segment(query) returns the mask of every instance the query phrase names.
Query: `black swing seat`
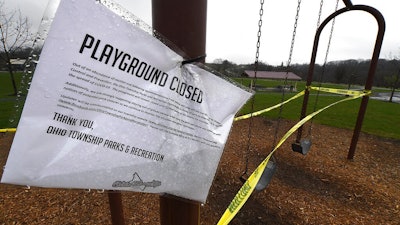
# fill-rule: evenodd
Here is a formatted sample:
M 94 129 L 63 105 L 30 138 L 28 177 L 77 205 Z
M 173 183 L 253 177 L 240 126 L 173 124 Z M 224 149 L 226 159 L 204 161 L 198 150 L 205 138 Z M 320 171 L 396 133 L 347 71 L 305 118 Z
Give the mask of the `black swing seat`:
M 258 182 L 255 187 L 256 191 L 260 191 L 266 188 L 270 182 L 276 170 L 276 163 L 270 160 L 271 161 L 268 161 L 267 165 L 264 170 Z
M 296 142 L 292 144 L 292 150 L 295 152 L 302 153 L 300 154 L 306 155 L 310 149 L 312 143 L 310 139 L 304 139 L 299 142 Z
M 266 188 L 270 182 L 276 170 L 276 163 L 270 160 L 271 161 L 268 161 L 267 165 L 264 170 L 258 182 L 255 187 L 256 191 L 260 191 Z M 247 173 L 245 173 L 239 178 L 242 183 L 244 183 L 247 181 L 248 177 Z

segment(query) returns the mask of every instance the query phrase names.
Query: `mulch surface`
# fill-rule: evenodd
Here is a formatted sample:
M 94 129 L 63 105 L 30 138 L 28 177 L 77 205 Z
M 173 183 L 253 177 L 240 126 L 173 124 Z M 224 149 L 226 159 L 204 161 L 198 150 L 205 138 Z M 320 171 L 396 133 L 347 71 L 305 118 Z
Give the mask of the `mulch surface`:
M 295 136 L 290 137 L 274 155 L 277 163 L 277 170 L 269 186 L 261 191 L 255 191 L 230 224 L 308 224 L 400 224 L 400 141 L 386 139 L 361 133 L 353 161 L 346 160 L 352 134 L 351 130 L 340 129 L 314 124 L 312 131 L 312 148 L 306 156 L 293 152 L 290 145 Z M 58 224 L 62 225 L 83 224 L 112 224 L 107 193 L 95 190 L 46 189 L 33 187 L 29 188 L 4 184 L 0 184 L 0 224 Z M 272 148 L 277 121 L 268 120 L 261 118 L 254 118 L 251 131 L 252 135 L 250 147 L 248 152 L 248 120 L 235 122 L 230 135 L 206 203 L 201 206 L 200 224 L 216 224 L 228 205 L 242 185 L 239 179 L 244 170 L 247 156 L 250 174 L 268 154 Z M 154 194 L 123 192 L 122 197 L 126 224 L 160 224 L 159 208 L 159 196 Z M 14 136 L 12 133 L 0 134 L 0 165 L 4 165 Z M 292 126 L 295 122 L 282 120 L 279 124 L 279 137 Z

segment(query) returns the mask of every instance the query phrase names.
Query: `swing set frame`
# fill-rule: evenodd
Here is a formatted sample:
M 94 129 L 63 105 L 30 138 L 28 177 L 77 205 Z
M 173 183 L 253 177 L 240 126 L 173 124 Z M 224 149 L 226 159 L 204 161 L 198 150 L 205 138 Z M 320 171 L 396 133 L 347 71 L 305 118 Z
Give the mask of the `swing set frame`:
M 331 20 L 340 15 L 346 12 L 355 11 L 362 11 L 366 12 L 370 14 L 376 19 L 378 26 L 378 30 L 377 34 L 374 48 L 369 68 L 367 79 L 365 83 L 364 91 L 371 91 L 374 77 L 376 70 L 384 35 L 385 31 L 385 22 L 384 18 L 380 12 L 374 8 L 369 6 L 363 5 L 353 5 L 351 0 L 343 0 L 345 7 L 336 11 L 326 18 L 320 25 L 317 30 L 315 35 L 312 53 L 307 76 L 306 87 L 312 86 L 311 85 L 313 77 L 315 64 L 319 41 L 321 33 L 325 27 Z M 361 105 L 359 109 L 358 115 L 351 142 L 347 158 L 349 160 L 353 160 L 362 125 L 367 107 L 369 98 L 369 94 L 362 97 Z M 302 107 L 301 111 L 300 120 L 306 116 L 310 90 L 306 89 L 304 94 Z M 297 130 L 296 143 L 300 143 L 302 133 L 303 125 Z

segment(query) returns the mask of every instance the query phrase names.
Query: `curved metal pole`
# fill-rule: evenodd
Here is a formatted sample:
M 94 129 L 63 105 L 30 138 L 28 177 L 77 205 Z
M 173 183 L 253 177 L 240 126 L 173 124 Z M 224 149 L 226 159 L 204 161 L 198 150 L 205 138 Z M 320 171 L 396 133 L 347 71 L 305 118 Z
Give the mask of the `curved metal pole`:
M 309 67 L 307 80 L 306 87 L 311 85 L 313 76 L 318 46 L 321 33 L 324 28 L 332 19 L 341 14 L 350 11 L 364 11 L 369 13 L 374 16 L 377 21 L 378 25 L 378 31 L 377 35 L 373 54 L 371 60 L 367 80 L 365 84 L 365 90 L 371 90 L 374 76 L 376 71 L 377 64 L 383 40 L 385 29 L 385 23 L 384 19 L 382 15 L 379 11 L 372 7 L 364 5 L 352 5 L 350 1 L 343 0 L 347 7 L 340 9 L 332 14 L 323 21 L 317 30 L 314 41 L 313 49 Z M 356 125 L 354 129 L 353 136 L 348 155 L 348 159 L 353 159 L 355 150 L 358 140 L 369 97 L 370 96 L 364 96 L 360 107 L 357 120 Z M 303 119 L 306 115 L 307 108 L 309 95 L 309 91 L 307 88 L 304 96 L 300 119 Z M 296 142 L 300 142 L 302 135 L 302 127 L 300 127 L 297 133 Z
M 365 86 L 365 90 L 371 90 L 372 88 L 373 80 L 376 70 L 377 65 L 382 44 L 385 31 L 385 21 L 381 13 L 377 10 L 373 8 L 369 7 L 367 11 L 374 16 L 378 23 L 379 28 L 371 61 L 367 79 Z M 356 124 L 354 130 L 352 139 L 348 154 L 347 159 L 352 160 L 354 156 L 356 147 L 361 129 L 364 117 L 367 107 L 369 96 L 364 96 L 361 103 Z

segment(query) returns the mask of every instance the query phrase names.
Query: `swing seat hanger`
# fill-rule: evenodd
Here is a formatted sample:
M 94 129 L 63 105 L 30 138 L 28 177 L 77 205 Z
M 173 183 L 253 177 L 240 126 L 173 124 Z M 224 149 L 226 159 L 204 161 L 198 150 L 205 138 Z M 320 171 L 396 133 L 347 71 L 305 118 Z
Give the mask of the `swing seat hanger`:
M 244 172 L 239 178 L 240 181 L 244 184 L 246 182 L 249 177 L 247 173 L 248 172 Z

